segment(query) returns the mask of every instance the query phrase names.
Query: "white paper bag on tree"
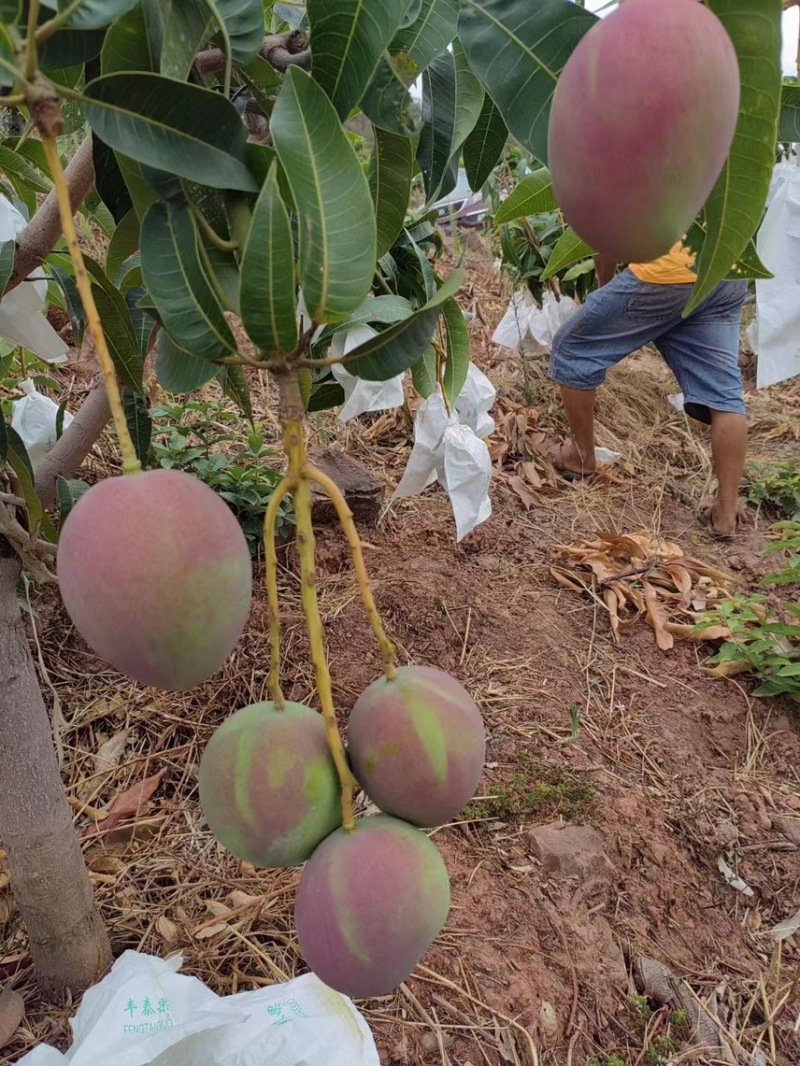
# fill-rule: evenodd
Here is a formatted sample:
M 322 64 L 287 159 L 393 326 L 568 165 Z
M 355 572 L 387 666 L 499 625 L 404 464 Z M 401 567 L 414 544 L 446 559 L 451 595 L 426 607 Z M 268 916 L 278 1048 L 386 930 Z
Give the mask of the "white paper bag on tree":
M 535 305 L 529 290 L 526 288 L 515 293 L 507 311 L 504 317 L 498 325 L 492 337 L 492 343 L 511 349 L 516 349 L 529 333 L 529 319 L 531 311 Z
M 455 407 L 461 422 L 469 427 L 482 439 L 492 434 L 496 427 L 496 423 L 489 413 L 496 399 L 497 393 L 490 380 L 474 363 L 470 363 L 468 374 L 465 384 L 455 403 Z
M 757 306 L 757 319 L 748 332 L 748 341 L 757 356 L 757 388 L 764 388 L 783 382 L 800 374 L 800 158 L 778 164 L 775 169 L 766 213 L 757 238 L 757 251 L 764 264 L 775 276 L 771 279 L 756 282 Z
M 68 349 L 66 344 L 52 327 L 42 312 L 45 308 L 48 288 L 48 281 L 43 271 L 39 269 L 0 300 L 0 336 L 29 350 L 44 360 L 57 365 L 66 362 Z M 0 195 L 0 243 L 15 240 L 27 225 L 25 218 L 6 196 Z
M 19 1066 L 185 1066 L 379 1066 L 378 1052 L 366 1023 L 349 999 L 331 990 L 311 973 L 289 982 L 229 997 L 219 997 L 195 978 L 179 974 L 182 958 L 167 961 L 128 950 L 118 959 L 109 975 L 87 992 L 71 1024 L 74 1040 L 66 1055 L 44 1045 L 20 1059 Z
M 344 366 L 333 364 L 332 373 L 344 390 L 346 400 L 338 416 L 340 421 L 344 423 L 364 413 L 389 410 L 401 407 L 405 399 L 403 384 L 405 374 L 401 374 L 386 381 L 369 381 L 360 379 L 349 373 Z M 347 331 L 342 331 L 334 336 L 330 350 L 331 358 L 343 358 L 377 335 L 376 331 L 364 324 Z
M 529 316 L 529 332 L 539 347 L 543 354 L 551 352 L 553 340 L 558 329 L 572 318 L 580 310 L 579 306 L 574 299 L 568 296 L 562 296 L 559 300 L 553 292 L 548 290 L 544 292 L 542 306 L 533 308 Z
M 38 392 L 34 382 L 29 379 L 21 382 L 19 386 L 25 395 L 12 404 L 12 427 L 19 435 L 26 448 L 34 470 L 57 441 L 57 424 L 59 408 L 50 398 Z M 63 430 L 67 428 L 74 417 L 65 410 L 63 421 Z
M 470 426 L 461 423 L 457 411 L 448 416 L 440 388 L 422 403 L 415 418 L 415 440 L 408 466 L 392 498 L 396 499 L 419 494 L 437 480 L 448 494 L 456 522 L 458 542 L 491 516 L 492 509 L 489 491 L 492 471 L 491 460 L 487 445 Z

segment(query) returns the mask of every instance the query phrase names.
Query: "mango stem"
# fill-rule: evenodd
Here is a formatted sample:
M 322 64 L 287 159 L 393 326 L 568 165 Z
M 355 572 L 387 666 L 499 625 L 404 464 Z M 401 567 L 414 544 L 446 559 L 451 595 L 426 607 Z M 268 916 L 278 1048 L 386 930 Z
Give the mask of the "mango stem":
M 273 702 L 278 710 L 285 709 L 285 698 L 280 683 L 281 649 L 281 627 L 278 585 L 278 565 L 276 541 L 277 518 L 281 504 L 287 495 L 295 491 L 297 484 L 296 478 L 285 477 L 276 488 L 271 498 L 264 520 L 264 538 L 266 561 L 266 578 L 270 629 L 271 661 L 269 680 L 269 686 Z
M 365 564 L 361 541 L 353 519 L 353 514 L 343 495 L 333 480 L 312 464 L 308 463 L 305 468 L 307 477 L 321 487 L 331 500 L 336 510 L 351 552 L 362 601 L 381 651 L 383 663 L 383 672 L 388 680 L 394 680 L 397 675 L 397 658 L 395 649 L 386 632 L 375 602 Z
M 284 422 L 284 441 L 289 463 L 289 479 L 296 479 L 294 502 L 297 534 L 296 541 L 301 570 L 301 595 L 320 701 L 325 724 L 328 745 L 340 779 L 343 826 L 349 833 L 355 829 L 353 803 L 357 783 L 350 769 L 337 724 L 330 674 L 328 667 L 316 585 L 315 544 L 311 511 L 311 481 L 308 473 L 305 434 L 303 424 L 292 419 Z
M 124 473 L 137 473 L 142 469 L 128 429 L 119 385 L 89 280 L 74 224 L 69 192 L 55 137 L 43 135 L 42 143 L 56 192 L 62 227 L 68 246 L 75 273 L 75 281 L 85 310 L 88 328 L 95 344 L 112 415 L 122 454 Z

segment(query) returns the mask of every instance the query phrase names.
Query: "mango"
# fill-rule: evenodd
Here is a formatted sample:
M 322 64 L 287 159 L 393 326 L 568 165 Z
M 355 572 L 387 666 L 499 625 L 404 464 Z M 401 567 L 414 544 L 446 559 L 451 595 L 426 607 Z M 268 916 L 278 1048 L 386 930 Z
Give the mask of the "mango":
M 339 782 L 335 765 L 328 749 L 323 716 L 305 705 L 288 703 L 279 711 L 271 701 L 248 706 L 234 713 L 214 734 L 203 753 L 199 773 L 200 806 L 215 838 L 233 855 L 258 867 L 287 868 L 305 862 L 317 846 L 342 823 Z
M 567 222 L 596 251 L 624 263 L 647 263 L 665 254 L 683 237 L 707 200 L 727 160 L 737 124 L 740 104 L 740 71 L 733 43 L 717 15 L 696 0 L 629 0 L 592 27 L 572 52 L 555 87 L 549 129 L 549 163 L 555 195 Z
M 450 883 L 441 853 L 423 832 L 402 821 L 379 815 L 359 820 L 353 833 L 340 828 L 319 846 L 304 869 L 295 899 L 295 925 L 300 948 L 309 967 L 325 984 L 348 997 L 364 999 L 387 995 L 407 979 L 444 926 L 450 910 Z
M 213 490 L 186 472 L 155 470 L 108 479 L 93 486 L 77 503 L 64 521 L 57 550 L 57 567 L 62 599 L 68 614 L 81 636 L 98 656 L 138 683 L 173 691 L 189 690 L 215 673 L 229 657 L 242 634 L 250 609 L 252 590 L 252 566 L 246 539 L 233 513 Z
M 475 793 L 484 767 L 486 744 L 485 730 L 479 708 L 461 684 L 443 671 L 429 667 L 401 667 L 394 680 L 379 679 L 367 688 L 353 707 L 348 724 L 348 750 L 355 776 L 372 801 L 384 812 L 421 827 L 440 826 L 459 814 Z

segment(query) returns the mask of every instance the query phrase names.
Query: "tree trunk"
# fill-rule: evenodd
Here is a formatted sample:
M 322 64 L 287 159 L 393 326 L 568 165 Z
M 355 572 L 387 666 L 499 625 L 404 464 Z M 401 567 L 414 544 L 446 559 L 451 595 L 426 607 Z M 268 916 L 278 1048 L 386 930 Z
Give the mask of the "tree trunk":
M 16 594 L 21 563 L 5 541 L 0 538 L 0 844 L 6 851 L 13 892 L 28 933 L 30 952 L 42 990 L 50 999 L 63 1000 L 67 994 L 82 991 L 105 973 L 111 961 L 110 942 L 94 905 L 92 890 L 56 760 L 49 716 L 43 701 Z

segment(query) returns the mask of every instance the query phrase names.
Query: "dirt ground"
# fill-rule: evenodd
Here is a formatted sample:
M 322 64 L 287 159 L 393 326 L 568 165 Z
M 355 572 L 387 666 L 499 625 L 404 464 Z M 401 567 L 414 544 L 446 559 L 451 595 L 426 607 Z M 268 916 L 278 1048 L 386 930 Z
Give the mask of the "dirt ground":
M 600 403 L 600 442 L 625 454 L 621 469 L 591 485 L 566 485 L 531 452 L 542 434 L 557 440 L 564 427 L 541 357 L 524 358 L 489 343 L 509 297 L 486 263 L 474 259 L 464 305 L 473 311 L 474 357 L 498 389 L 493 518 L 458 545 L 449 503 L 440 488 L 387 508 L 376 528 L 361 529 L 378 605 L 403 661 L 436 665 L 457 675 L 479 702 L 488 730 L 488 760 L 480 794 L 458 822 L 435 832 L 453 879 L 453 908 L 447 928 L 410 981 L 393 997 L 359 1004 L 374 1032 L 384 1066 L 616 1066 L 800 1062 L 800 937 L 777 943 L 768 930 L 800 910 L 800 719 L 795 703 L 753 699 L 749 682 L 712 680 L 701 672 L 715 645 L 680 640 L 663 652 L 645 620 L 626 628 L 616 644 L 601 599 L 560 586 L 553 576 L 554 547 L 600 532 L 652 531 L 680 544 L 686 553 L 724 570 L 746 591 L 777 562 L 762 555 L 769 519 L 751 510 L 738 542 L 720 546 L 698 522 L 695 503 L 711 484 L 706 434 L 669 405 L 675 386 L 655 356 L 645 352 L 614 373 Z M 220 674 L 188 696 L 169 696 L 122 683 L 91 655 L 64 619 L 54 588 L 33 593 L 35 640 L 44 651 L 46 691 L 59 694 L 65 777 L 100 905 L 118 955 L 124 948 L 185 956 L 185 968 L 223 995 L 287 979 L 303 970 L 290 919 L 297 873 L 258 872 L 223 854 L 206 831 L 198 805 L 196 771 L 201 749 L 227 714 L 266 695 L 269 637 L 262 595 L 234 658 Z M 343 536 L 328 527 L 318 530 L 320 593 L 336 697 L 343 716 L 380 669 L 379 656 L 360 606 Z M 28 1014 L 18 1040 L 0 1053 L 0 1063 L 12 1063 L 38 1040 L 67 1047 L 70 1009 L 45 1009 L 33 990 L 23 936 L 0 868 L 0 983 L 11 980 L 26 996 Z M 387 500 L 409 457 L 409 421 L 401 411 L 342 428 L 327 414 L 313 425 L 317 442 L 346 450 L 386 481 Z M 753 455 L 768 462 L 797 448 L 800 394 L 795 384 L 753 398 Z M 294 701 L 316 700 L 301 621 L 294 551 L 283 552 L 285 692 Z M 591 827 L 574 845 L 543 846 L 542 826 Z M 103 811 L 131 787 L 139 789 L 128 815 L 107 832 Z M 749 888 L 747 894 L 727 884 L 718 864 L 721 856 Z M 718 1017 L 723 1044 L 702 1050 L 711 1015 Z M 273 418 L 264 386 L 260 414 Z

